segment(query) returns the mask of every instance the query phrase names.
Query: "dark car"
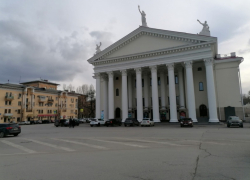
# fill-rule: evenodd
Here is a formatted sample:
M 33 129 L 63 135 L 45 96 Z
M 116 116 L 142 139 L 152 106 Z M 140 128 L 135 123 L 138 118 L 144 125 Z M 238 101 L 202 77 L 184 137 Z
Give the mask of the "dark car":
M 193 126 L 193 120 L 190 118 L 182 118 L 184 119 L 180 119 L 180 125 L 181 127 L 186 126 L 194 127 Z
M 78 119 L 73 119 L 74 122 L 75 120 L 75 126 L 79 126 L 80 122 Z
M 121 126 L 121 124 L 122 124 L 120 120 L 116 119 L 110 119 L 106 121 L 105 124 L 108 128 L 108 126 L 112 126 L 116 125 Z
M 125 128 L 127 126 L 136 126 L 134 125 L 139 126 L 139 124 L 140 124 L 138 120 L 134 118 L 126 118 L 125 122 L 124 123 Z
M 0 138 L 3 138 L 5 136 L 10 135 L 19 136 L 17 135 L 21 133 L 21 128 L 18 124 L 12 123 L 14 124 L 10 123 L 1 123 L 0 126 Z
M 236 126 L 243 128 L 243 122 L 239 117 L 235 116 L 229 116 L 227 122 L 227 127 Z
M 63 127 L 66 120 L 67 119 L 62 119 L 58 120 L 55 120 L 54 124 L 57 128 L 59 126 Z

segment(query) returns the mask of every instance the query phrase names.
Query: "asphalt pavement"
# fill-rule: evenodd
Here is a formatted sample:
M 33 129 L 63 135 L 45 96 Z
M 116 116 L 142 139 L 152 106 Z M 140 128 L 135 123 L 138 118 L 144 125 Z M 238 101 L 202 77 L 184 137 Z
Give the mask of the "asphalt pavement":
M 207 124 L 195 124 L 194 128 L 186 127 L 182 128 L 177 124 L 162 123 L 152 127 L 90 127 L 89 124 L 81 124 L 75 128 L 61 127 L 56 127 L 52 124 L 30 125 L 21 125 L 22 133 L 16 137 L 11 136 L 0 139 L 0 180 L 86 180 L 180 180 L 230 180 L 250 180 L 250 123 L 245 123 L 243 128 L 227 128 L 224 123 L 219 123 L 215 125 Z

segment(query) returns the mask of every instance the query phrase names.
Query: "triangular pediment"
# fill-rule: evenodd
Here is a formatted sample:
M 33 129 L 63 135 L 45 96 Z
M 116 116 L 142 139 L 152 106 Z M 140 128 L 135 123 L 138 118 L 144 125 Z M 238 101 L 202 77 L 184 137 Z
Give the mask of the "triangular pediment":
M 155 29 L 146 27 L 140 27 L 126 36 L 94 56 L 88 60 L 90 63 L 96 61 L 100 60 L 109 59 L 131 55 L 155 51 L 163 49 L 169 49 L 179 47 L 185 47 L 206 42 L 212 42 L 210 41 L 216 42 L 218 38 L 207 36 L 202 36 L 194 34 L 183 33 L 171 31 Z

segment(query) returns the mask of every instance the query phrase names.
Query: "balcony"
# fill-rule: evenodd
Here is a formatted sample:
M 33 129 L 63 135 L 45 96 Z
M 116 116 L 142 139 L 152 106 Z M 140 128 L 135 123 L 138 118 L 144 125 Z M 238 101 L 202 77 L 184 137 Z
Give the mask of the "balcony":
M 39 98 L 39 102 L 45 102 L 46 101 L 46 97 L 44 96 L 40 96 Z
M 12 101 L 14 98 L 14 96 L 5 96 L 5 101 Z
M 52 99 L 48 99 L 48 103 L 51 104 L 55 101 Z

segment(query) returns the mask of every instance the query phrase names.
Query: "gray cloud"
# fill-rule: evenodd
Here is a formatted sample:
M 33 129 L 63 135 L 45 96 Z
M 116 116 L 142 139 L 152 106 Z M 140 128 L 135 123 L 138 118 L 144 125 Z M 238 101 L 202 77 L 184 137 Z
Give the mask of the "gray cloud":
M 78 32 L 74 31 L 68 35 L 55 37 L 47 34 L 36 29 L 32 29 L 27 23 L 21 21 L 7 20 L 0 22 L 0 39 L 2 43 L 0 45 L 0 55 L 1 63 L 0 70 L 1 82 L 7 82 L 8 78 L 12 82 L 18 82 L 20 76 L 22 76 L 22 81 L 31 80 L 41 77 L 53 81 L 58 81 L 71 80 L 79 73 L 86 70 L 84 64 L 85 61 L 89 55 L 88 51 L 90 46 L 89 42 L 81 40 L 81 37 L 78 37 Z

